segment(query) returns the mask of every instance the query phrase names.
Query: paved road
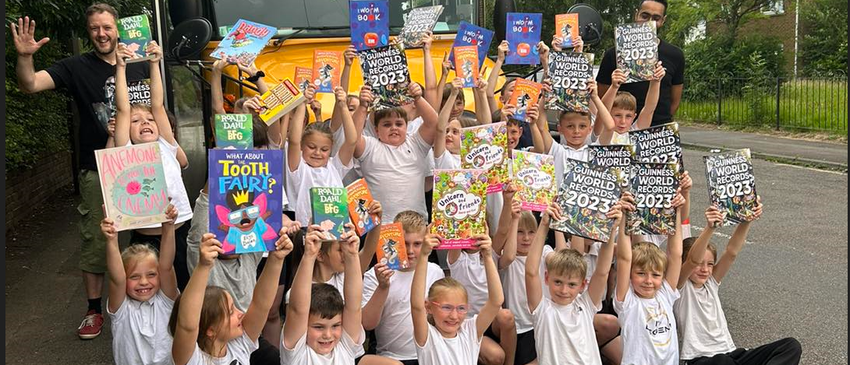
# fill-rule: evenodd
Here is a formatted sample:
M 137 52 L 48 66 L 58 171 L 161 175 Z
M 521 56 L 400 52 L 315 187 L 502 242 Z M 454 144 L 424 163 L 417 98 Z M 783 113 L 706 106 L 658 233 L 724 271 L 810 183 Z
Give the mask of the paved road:
M 797 337 L 802 343 L 804 352 L 802 364 L 832 364 L 847 363 L 847 175 L 755 160 L 757 188 L 764 200 L 766 210 L 761 220 L 752 226 L 747 245 L 721 287 L 721 294 L 733 337 L 738 346 L 750 347 L 787 336 Z M 79 341 L 74 331 L 84 311 L 84 292 L 76 265 L 79 253 L 77 238 L 75 199 L 67 194 L 53 202 L 18 229 L 22 234 L 7 241 L 6 258 L 6 364 L 111 364 L 111 333 L 106 325 L 104 334 L 92 341 Z M 703 152 L 686 151 L 684 158 L 695 180 L 692 209 L 695 235 L 705 223 L 702 213 L 708 201 L 701 159 Z M 722 250 L 733 228 L 722 228 L 713 240 Z

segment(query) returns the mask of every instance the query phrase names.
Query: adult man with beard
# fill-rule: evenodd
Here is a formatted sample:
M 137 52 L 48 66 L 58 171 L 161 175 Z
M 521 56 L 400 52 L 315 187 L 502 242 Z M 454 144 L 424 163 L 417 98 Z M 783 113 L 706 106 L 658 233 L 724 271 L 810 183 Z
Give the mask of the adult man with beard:
M 9 24 L 17 53 L 16 73 L 19 87 L 24 93 L 35 93 L 46 90 L 65 89 L 75 100 L 80 116 L 78 142 L 80 150 L 79 160 L 80 164 L 79 183 L 82 200 L 77 209 L 80 213 L 81 250 L 80 263 L 89 304 L 87 313 L 78 329 L 80 339 L 93 339 L 100 334 L 103 323 L 101 296 L 106 265 L 105 260 L 105 240 L 98 227 L 103 217 L 102 207 L 103 201 L 94 151 L 106 147 L 108 137 L 107 126 L 113 108 L 116 47 L 118 38 L 117 25 L 118 14 L 114 8 L 108 4 L 98 3 L 88 7 L 86 11 L 87 29 L 94 51 L 63 59 L 45 70 L 34 71 L 33 54 L 48 42 L 50 38 L 34 39 L 35 21 L 25 17 Z M 127 80 L 139 80 L 149 77 L 148 62 L 128 65 Z

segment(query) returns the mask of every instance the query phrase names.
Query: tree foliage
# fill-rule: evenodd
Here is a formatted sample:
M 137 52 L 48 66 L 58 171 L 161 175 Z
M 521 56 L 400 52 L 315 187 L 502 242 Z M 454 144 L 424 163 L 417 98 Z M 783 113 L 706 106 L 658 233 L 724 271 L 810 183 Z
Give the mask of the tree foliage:
M 801 4 L 801 18 L 803 34 L 801 41 L 801 58 L 803 66 L 803 74 L 807 76 L 821 76 L 846 75 L 847 65 L 848 42 L 847 37 L 848 29 L 847 25 L 848 5 L 847 0 L 812 0 Z

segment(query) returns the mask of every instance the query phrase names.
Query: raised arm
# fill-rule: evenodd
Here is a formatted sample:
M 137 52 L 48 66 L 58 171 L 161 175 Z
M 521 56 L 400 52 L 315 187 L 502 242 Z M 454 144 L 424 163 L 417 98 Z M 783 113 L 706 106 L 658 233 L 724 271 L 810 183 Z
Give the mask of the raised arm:
M 202 238 L 202 242 L 199 251 L 199 261 L 192 274 L 181 296 L 178 310 L 176 326 L 173 327 L 173 337 L 172 356 L 175 365 L 185 365 L 190 360 L 196 346 L 196 342 L 198 337 L 199 325 L 206 287 L 211 269 L 217 257 L 224 254 L 221 243 L 215 239 L 215 235 L 211 233 L 205 233 Z
M 25 93 L 35 93 L 46 90 L 51 90 L 55 88 L 55 83 L 52 77 L 44 70 L 35 72 L 34 67 L 33 54 L 38 50 L 51 39 L 45 37 L 36 42 L 34 37 L 36 22 L 27 17 L 17 19 L 17 26 L 14 22 L 10 22 L 10 27 L 14 44 L 17 52 L 16 74 L 19 88 Z
M 660 87 L 661 81 L 667 72 L 662 65 L 662 61 L 659 60 L 656 64 L 653 76 L 649 83 L 649 88 L 647 92 L 644 106 L 641 110 L 637 119 L 636 124 L 637 129 L 645 129 L 651 126 L 652 119 L 658 103 L 660 92 Z
M 171 299 L 175 301 L 179 293 L 176 275 L 173 266 L 176 251 L 174 222 L 178 215 L 178 211 L 174 205 L 169 204 L 166 211 L 166 215 L 167 221 L 162 223 L 162 230 L 160 250 L 158 261 L 158 267 L 160 279 L 160 287 L 164 294 Z
M 213 64 L 211 72 L 210 84 L 211 92 L 211 99 L 212 109 L 214 114 L 225 114 L 224 101 L 221 78 L 223 70 L 228 64 L 226 60 L 216 60 Z M 213 125 L 212 131 L 215 133 L 215 126 Z
M 374 257 L 379 241 L 381 230 L 381 224 L 376 224 L 376 226 L 366 234 L 365 241 L 362 249 L 359 254 L 361 271 L 360 275 L 363 276 L 368 269 L 373 257 Z M 367 213 L 374 218 L 378 218 L 379 221 L 382 221 L 382 214 L 383 212 L 381 203 L 374 199 L 367 208 Z
M 541 108 L 538 112 L 541 117 L 537 118 L 536 123 L 537 128 L 542 138 L 542 145 L 540 146 L 535 145 L 535 149 L 542 149 L 544 154 L 548 154 L 550 150 L 554 140 L 549 132 L 549 127 L 547 117 L 543 117 L 546 115 L 545 110 Z
M 617 255 L 617 271 L 615 299 L 620 302 L 624 301 L 630 286 L 630 281 L 632 254 L 632 245 L 630 236 L 626 235 L 622 230 L 619 234 L 616 251 Z M 634 199 L 630 192 L 623 192 L 622 200 L 628 201 L 630 204 L 634 205 Z
M 126 297 L 126 273 L 124 269 L 118 242 L 118 233 L 114 226 L 113 220 L 109 218 L 104 218 L 101 223 L 101 230 L 106 238 L 106 259 L 109 279 L 108 306 L 108 311 L 113 314 L 119 309 Z
M 477 240 L 476 244 L 480 250 L 480 254 L 484 265 L 487 279 L 488 298 L 479 313 L 476 320 L 477 334 L 479 339 L 483 336 L 484 332 L 489 328 L 499 311 L 504 301 L 504 295 L 500 278 L 496 264 L 493 259 L 492 242 L 488 234 L 484 233 L 475 237 Z
M 425 306 L 425 300 L 426 282 L 428 266 L 428 258 L 433 248 L 439 246 L 441 240 L 438 236 L 429 233 L 426 236 L 417 259 L 415 270 L 411 286 L 410 296 L 411 314 L 412 318 L 414 339 L 417 345 L 421 347 L 425 345 L 428 339 L 428 325 L 427 314 Z
M 665 278 L 670 286 L 678 285 L 682 267 L 682 251 L 683 249 L 681 219 L 681 207 L 678 207 L 676 214 L 676 225 L 675 234 L 668 239 L 667 252 L 668 260 L 667 270 Z
M 517 189 L 515 183 L 509 182 L 504 185 L 504 189 L 502 193 L 503 199 L 503 206 L 500 215 L 496 233 L 493 242 L 493 251 L 500 257 L 497 266 L 500 270 L 507 268 L 516 258 L 517 233 L 520 215 L 522 211 L 520 202 L 513 199 Z
M 549 229 L 550 219 L 561 220 L 561 209 L 557 203 L 552 203 L 543 214 L 526 259 L 525 273 L 526 291 L 529 312 L 533 313 L 535 311 L 543 297 L 543 288 L 540 282 L 539 273 L 543 248 Z
M 538 129 L 537 124 L 538 119 L 541 118 L 538 105 L 533 105 L 528 108 L 527 113 L 528 123 L 530 124 L 528 129 L 531 134 L 532 140 L 532 152 L 539 153 L 543 154 L 549 151 L 543 151 L 543 137 L 541 131 Z M 545 119 L 545 115 L 543 118 Z
M 344 166 L 348 166 L 350 164 L 359 136 L 357 133 L 352 117 L 347 108 L 347 94 L 343 88 L 338 86 L 334 90 L 335 95 L 334 114 L 338 114 L 342 121 L 345 141 L 340 148 L 336 156 Z
M 593 79 L 588 79 L 587 82 L 591 97 L 591 104 L 596 106 L 596 118 L 594 124 L 594 132 L 600 124 L 605 130 L 613 130 L 615 126 L 613 119 L 608 108 L 604 104 L 598 94 L 596 81 Z
M 129 93 L 126 75 L 126 64 L 125 59 L 131 57 L 132 52 L 119 42 L 116 51 L 115 93 L 116 114 L 115 119 L 115 146 L 126 146 L 130 141 L 131 107 L 129 101 Z
M 160 61 L 162 58 L 162 51 L 156 41 L 150 41 L 147 46 L 146 53 L 155 56 L 149 60 L 150 66 L 151 107 L 151 110 L 158 129 L 160 137 L 164 139 L 170 144 L 175 144 L 176 142 L 168 117 L 164 104 L 164 88 L 160 68 Z
M 433 144 L 433 155 L 435 159 L 442 157 L 446 150 L 446 143 L 445 139 L 447 127 L 453 106 L 462 87 L 462 80 L 459 78 L 455 78 L 452 82 L 452 88 L 449 96 L 440 111 Z
M 356 143 L 353 156 L 358 159 L 365 150 L 365 139 L 363 135 L 363 131 L 365 127 L 366 120 L 369 114 L 369 109 L 374 100 L 374 96 L 369 85 L 364 83 L 360 90 L 359 96 L 360 102 L 352 117 L 357 131 L 358 139 Z
M 311 304 L 312 274 L 321 244 L 322 236 L 320 231 L 309 231 L 304 238 L 304 252 L 290 290 L 290 302 L 286 308 L 286 320 L 283 327 L 283 336 L 284 346 L 289 349 L 293 349 L 296 344 L 307 331 L 310 306 Z
M 430 52 L 433 39 L 432 31 L 427 34 L 423 39 L 422 49 L 423 55 L 424 91 L 424 96 L 426 100 L 435 110 L 440 108 L 440 103 L 441 101 L 440 94 L 437 88 L 438 84 L 436 76 L 436 72 Z
M 342 321 L 343 328 L 355 343 L 359 343 L 359 338 L 362 326 L 361 317 L 361 307 L 363 284 L 359 253 L 360 240 L 356 233 L 353 224 L 347 222 L 346 226 L 347 230 L 341 237 L 340 244 L 344 246 L 344 273 L 345 275 L 343 293 L 345 302 Z
M 725 250 L 720 258 L 715 265 L 713 272 L 713 276 L 717 282 L 721 282 L 733 265 L 745 242 L 750 226 L 751 222 L 741 222 L 736 228 Z M 756 220 L 761 216 L 763 207 L 761 201 L 759 200 L 754 216 Z
M 268 314 L 272 306 L 278 285 L 280 275 L 285 257 L 292 251 L 294 246 L 284 229 L 279 232 L 279 237 L 275 244 L 275 250 L 269 253 L 266 263 L 254 289 L 251 301 L 242 321 L 242 325 L 245 332 L 252 341 L 256 341 L 261 333 L 264 326 L 267 320 Z
M 426 100 L 422 96 L 422 89 L 418 84 L 414 83 L 409 84 L 408 92 L 414 99 L 415 106 L 423 120 L 423 123 L 418 130 L 418 132 L 425 143 L 429 145 L 433 145 L 438 120 L 438 116 L 436 112 Z
M 499 76 L 501 72 L 501 68 L 504 62 L 506 55 L 509 51 L 509 41 L 503 40 L 499 45 L 497 49 L 497 58 L 491 71 L 487 83 L 488 84 L 487 91 L 487 101 L 490 107 L 490 110 L 494 111 L 498 109 L 498 105 L 495 98 L 495 91 Z
M 541 40 L 536 46 L 537 51 L 539 56 L 540 64 L 542 68 L 543 72 L 543 79 L 549 79 L 549 56 L 550 48 Z
M 695 268 L 700 265 L 704 257 L 705 252 L 711 237 L 714 233 L 717 226 L 723 222 L 724 218 L 724 214 L 714 206 L 710 206 L 705 210 L 705 215 L 707 224 L 690 249 L 687 256 L 682 264 L 681 271 L 677 285 L 678 290 L 682 288 Z
M 587 292 L 595 306 L 601 306 L 604 291 L 607 287 L 608 277 L 613 259 L 615 242 L 615 237 L 619 236 L 618 240 L 622 242 L 625 238 L 625 230 L 626 226 L 623 212 L 621 206 L 622 203 L 611 208 L 606 215 L 608 219 L 615 221 L 613 226 L 617 231 L 617 235 L 612 231 L 607 242 L 603 244 L 598 254 L 596 267 L 591 277 Z
M 287 156 L 287 162 L 290 172 L 294 172 L 301 163 L 302 158 L 301 153 L 301 145 L 304 127 L 305 129 L 304 117 L 306 113 L 306 104 L 311 102 L 315 94 L 315 86 L 311 84 L 304 90 L 305 98 L 305 102 L 301 103 L 294 109 L 289 128 Z
M 436 88 L 437 92 L 436 98 L 435 98 L 438 102 L 442 100 L 445 84 L 446 86 L 449 71 L 452 67 L 451 63 L 448 58 L 448 53 L 444 53 L 444 57 L 441 61 L 441 75 Z
M 374 330 L 380 323 L 382 311 L 387 298 L 390 287 L 391 278 L 395 271 L 388 268 L 386 264 L 378 262 L 374 267 L 377 284 L 377 288 L 375 289 L 366 305 L 362 307 L 361 317 L 362 324 L 365 330 Z
M 473 90 L 473 94 L 475 106 L 476 119 L 478 120 L 479 124 L 488 124 L 492 123 L 492 115 L 489 103 L 486 96 L 486 89 L 488 88 L 488 84 L 483 77 L 486 71 L 486 67 L 480 71 L 476 86 Z

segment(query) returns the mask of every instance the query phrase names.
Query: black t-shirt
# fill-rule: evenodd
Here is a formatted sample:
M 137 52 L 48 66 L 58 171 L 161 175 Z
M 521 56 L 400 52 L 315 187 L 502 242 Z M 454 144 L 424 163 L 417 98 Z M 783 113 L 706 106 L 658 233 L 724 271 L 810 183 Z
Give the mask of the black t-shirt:
M 114 102 L 115 80 L 115 66 L 108 63 L 99 58 L 93 51 L 83 54 L 63 59 L 59 61 L 46 70 L 52 78 L 57 89 L 66 89 L 75 100 L 80 116 L 80 124 L 78 137 L 80 150 L 80 169 L 97 170 L 94 151 L 105 147 L 108 137 L 106 126 L 111 114 Z M 140 62 L 127 65 L 127 80 L 131 82 L 143 79 L 149 78 L 149 62 Z
M 685 60 L 682 49 L 661 40 L 658 47 L 659 60 L 666 69 L 666 73 L 661 82 L 659 100 L 653 116 L 652 126 L 670 122 L 674 119 L 670 112 L 671 102 L 671 89 L 673 85 L 681 85 L 684 81 Z M 601 62 L 596 81 L 601 84 L 611 85 L 611 75 L 616 68 L 615 49 L 611 48 L 606 51 Z M 644 104 L 649 85 L 649 81 L 628 83 L 620 85 L 620 91 L 630 92 L 637 100 L 637 113 L 639 114 Z

